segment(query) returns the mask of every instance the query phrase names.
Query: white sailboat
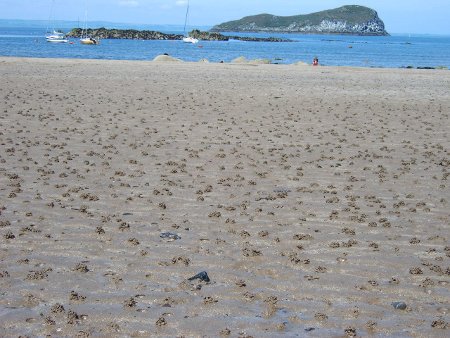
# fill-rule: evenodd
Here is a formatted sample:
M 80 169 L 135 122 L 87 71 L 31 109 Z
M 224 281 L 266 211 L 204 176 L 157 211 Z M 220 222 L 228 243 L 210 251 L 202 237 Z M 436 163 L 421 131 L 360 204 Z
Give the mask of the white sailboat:
M 188 36 L 186 33 L 186 28 L 188 20 L 189 12 L 189 0 L 187 2 L 187 7 L 185 19 L 184 28 L 184 35 L 183 42 L 188 43 L 197 44 L 199 40 L 193 37 Z
M 49 23 L 52 27 L 51 31 L 49 31 L 49 27 L 47 27 L 45 36 L 47 42 L 56 43 L 67 43 L 68 41 L 64 33 L 59 31 L 54 28 L 54 20 L 53 13 L 55 2 L 55 0 L 52 0 L 51 8 L 49 18 Z
M 64 33 L 54 30 L 52 31 L 54 32 L 46 34 L 46 40 L 47 42 L 56 43 L 67 43 L 68 41 L 68 39 L 66 38 Z
M 87 31 L 87 0 L 85 3 L 85 18 L 84 27 L 83 25 L 80 41 L 80 43 L 86 45 L 98 45 L 100 41 L 92 37 L 88 36 Z

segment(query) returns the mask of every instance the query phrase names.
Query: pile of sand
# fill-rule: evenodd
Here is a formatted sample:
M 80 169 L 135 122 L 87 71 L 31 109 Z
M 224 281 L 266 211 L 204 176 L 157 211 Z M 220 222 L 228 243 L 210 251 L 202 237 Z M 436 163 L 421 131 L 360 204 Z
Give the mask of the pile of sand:
M 184 62 L 181 59 L 175 58 L 165 54 L 161 55 L 159 55 L 154 58 L 153 61 L 156 62 Z

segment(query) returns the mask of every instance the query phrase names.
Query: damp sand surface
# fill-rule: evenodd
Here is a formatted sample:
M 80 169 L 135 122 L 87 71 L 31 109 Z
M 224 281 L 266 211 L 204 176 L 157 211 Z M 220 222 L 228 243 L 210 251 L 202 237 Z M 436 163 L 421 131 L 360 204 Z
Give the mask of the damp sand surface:
M 342 337 L 351 336 L 442 337 L 449 335 L 450 288 L 449 157 L 450 72 L 434 70 L 366 69 L 301 66 L 0 58 L 0 330 L 3 337 L 31 336 L 238 337 Z

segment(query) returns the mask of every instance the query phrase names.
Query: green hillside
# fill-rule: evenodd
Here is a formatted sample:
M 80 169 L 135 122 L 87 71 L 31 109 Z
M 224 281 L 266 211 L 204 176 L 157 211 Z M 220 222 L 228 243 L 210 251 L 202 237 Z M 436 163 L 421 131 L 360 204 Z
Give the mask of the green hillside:
M 367 7 L 355 5 L 349 5 L 335 9 L 327 10 L 306 15 L 284 16 L 277 16 L 269 14 L 261 14 L 252 16 L 248 16 L 241 19 L 223 23 L 213 27 L 212 31 L 247 31 L 298 32 L 313 33 L 317 32 L 322 33 L 354 33 L 383 35 L 387 34 L 384 28 L 384 23 L 379 19 L 376 11 Z

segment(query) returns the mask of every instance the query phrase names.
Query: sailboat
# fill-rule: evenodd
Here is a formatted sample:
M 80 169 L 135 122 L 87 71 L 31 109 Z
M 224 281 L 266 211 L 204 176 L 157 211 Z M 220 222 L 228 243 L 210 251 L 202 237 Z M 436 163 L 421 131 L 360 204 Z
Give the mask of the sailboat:
M 51 32 L 49 32 L 49 27 L 47 27 L 45 36 L 47 42 L 56 43 L 66 43 L 69 41 L 68 40 L 63 32 L 58 31 L 54 28 L 52 28 Z M 49 20 L 49 24 L 51 23 L 52 27 L 54 25 L 53 11 L 55 3 L 55 0 L 52 0 L 51 8 L 50 13 Z
M 85 20 L 81 35 L 80 42 L 81 44 L 90 45 L 98 45 L 99 43 L 100 42 L 96 39 L 87 35 L 87 2 L 86 0 L 85 7 Z
M 68 41 L 68 39 L 66 38 L 64 33 L 54 30 L 53 31 L 53 32 L 46 35 L 46 40 L 47 42 L 56 43 L 67 43 Z
M 185 19 L 184 28 L 184 35 L 183 42 L 188 43 L 197 44 L 199 40 L 193 37 L 188 36 L 186 33 L 186 28 L 188 19 L 189 11 L 189 0 L 187 2 L 187 7 Z

